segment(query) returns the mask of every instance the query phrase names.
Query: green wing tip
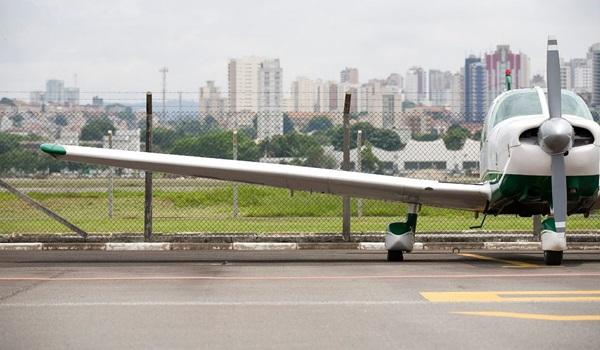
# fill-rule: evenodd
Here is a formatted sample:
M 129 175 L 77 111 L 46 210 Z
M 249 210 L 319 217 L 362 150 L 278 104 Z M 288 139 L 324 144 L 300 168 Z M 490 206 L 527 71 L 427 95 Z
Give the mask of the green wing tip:
M 59 145 L 53 144 L 42 144 L 40 147 L 42 151 L 51 155 L 66 155 L 66 151 L 65 148 Z

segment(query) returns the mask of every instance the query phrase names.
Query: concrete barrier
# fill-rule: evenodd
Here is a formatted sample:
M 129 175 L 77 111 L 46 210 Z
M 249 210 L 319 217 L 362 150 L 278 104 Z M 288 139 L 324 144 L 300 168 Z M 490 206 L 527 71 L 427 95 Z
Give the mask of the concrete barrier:
M 14 250 L 23 251 L 38 250 L 42 250 L 43 246 L 43 243 L 0 243 L 0 250 L 9 250 L 16 251 Z
M 298 250 L 298 243 L 261 243 L 239 242 L 233 242 L 233 250 Z
M 153 243 L 142 242 L 138 243 L 105 243 L 105 250 L 110 251 L 134 251 L 138 250 L 143 251 L 162 251 L 171 249 L 171 243 Z

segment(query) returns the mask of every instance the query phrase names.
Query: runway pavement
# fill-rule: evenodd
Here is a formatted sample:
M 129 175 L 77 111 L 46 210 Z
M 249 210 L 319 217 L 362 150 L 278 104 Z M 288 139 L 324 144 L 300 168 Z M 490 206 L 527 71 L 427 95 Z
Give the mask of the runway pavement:
M 336 348 L 423 349 L 455 348 L 466 349 L 598 348 L 600 341 L 600 254 L 596 252 L 568 252 L 562 267 L 544 267 L 541 253 L 473 252 L 458 254 L 420 253 L 406 254 L 404 263 L 385 262 L 385 251 L 310 251 L 1 251 L 0 259 L 0 349 L 117 348 L 147 349 L 182 348 L 233 349 L 237 348 L 276 349 Z

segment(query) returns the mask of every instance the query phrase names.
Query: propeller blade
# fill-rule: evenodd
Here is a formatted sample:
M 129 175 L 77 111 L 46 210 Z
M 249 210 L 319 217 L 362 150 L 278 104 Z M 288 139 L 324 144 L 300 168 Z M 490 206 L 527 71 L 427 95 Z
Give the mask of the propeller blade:
M 557 233 L 565 233 L 566 228 L 567 206 L 567 193 L 566 174 L 564 152 L 568 151 L 572 144 L 572 126 L 566 120 L 562 119 L 561 102 L 561 87 L 559 54 L 557 40 L 553 37 L 549 37 L 547 51 L 547 84 L 548 82 L 547 97 L 550 118 L 540 129 L 542 136 L 547 135 L 543 139 L 543 147 L 545 151 L 551 154 L 551 174 L 552 196 L 552 209 Z
M 547 96 L 550 118 L 562 118 L 561 105 L 561 87 L 559 54 L 557 40 L 551 36 L 548 38 L 547 55 Z
M 556 231 L 558 233 L 565 233 L 566 228 L 567 206 L 567 187 L 564 155 L 560 154 L 552 155 L 551 165 L 552 177 L 551 175 L 552 193 L 552 208 L 555 221 Z

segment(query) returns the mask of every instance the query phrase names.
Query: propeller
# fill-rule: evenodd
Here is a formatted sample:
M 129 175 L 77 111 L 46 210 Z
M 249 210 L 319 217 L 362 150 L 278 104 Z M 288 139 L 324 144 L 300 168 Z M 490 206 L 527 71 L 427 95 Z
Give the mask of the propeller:
M 556 39 L 550 36 L 548 40 L 547 57 L 547 97 L 549 113 L 550 118 L 541 125 L 538 134 L 540 147 L 551 156 L 552 210 L 555 221 L 556 232 L 560 234 L 564 234 L 566 229 L 567 205 L 567 188 L 565 164 L 565 154 L 571 149 L 573 141 L 573 128 L 569 122 L 562 117 L 561 106 L 561 86 L 559 53 Z

